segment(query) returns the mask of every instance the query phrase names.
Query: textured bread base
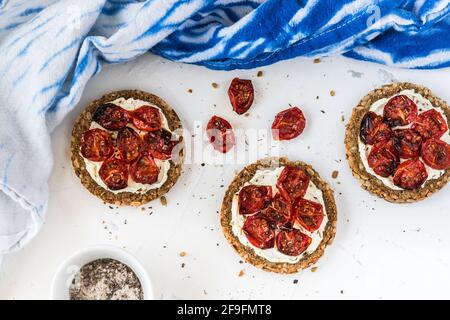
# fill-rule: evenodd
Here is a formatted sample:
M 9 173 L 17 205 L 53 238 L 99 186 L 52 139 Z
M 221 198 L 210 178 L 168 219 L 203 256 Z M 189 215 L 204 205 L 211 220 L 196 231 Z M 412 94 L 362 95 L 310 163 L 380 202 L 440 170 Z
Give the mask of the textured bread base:
M 345 145 L 348 162 L 353 174 L 360 182 L 363 189 L 388 201 L 398 203 L 407 203 L 419 201 L 429 196 L 443 187 L 448 182 L 450 175 L 450 169 L 447 169 L 443 175 L 437 179 L 427 181 L 421 188 L 413 190 L 393 190 L 384 185 L 381 180 L 366 171 L 361 159 L 358 146 L 358 141 L 360 126 L 363 117 L 369 110 L 371 105 L 376 101 L 383 98 L 387 98 L 400 92 L 406 89 L 413 89 L 431 102 L 433 106 L 441 108 L 449 121 L 450 117 L 450 109 L 446 103 L 438 97 L 434 96 L 430 90 L 424 87 L 410 83 L 393 83 L 395 84 L 386 85 L 369 93 L 359 103 L 354 109 L 346 129 Z
M 171 131 L 179 130 L 181 132 L 182 127 L 180 119 L 173 109 L 164 101 L 160 98 L 152 94 L 137 90 L 123 90 L 110 93 L 90 103 L 82 113 L 78 117 L 72 132 L 71 143 L 71 157 L 72 163 L 75 173 L 80 179 L 82 184 L 94 195 L 108 203 L 127 206 L 138 206 L 158 198 L 168 192 L 178 179 L 181 173 L 184 148 L 180 149 L 179 158 L 180 161 L 175 162 L 170 159 L 170 167 L 167 180 L 160 188 L 150 190 L 145 193 L 134 193 L 126 192 L 114 193 L 98 185 L 92 178 L 86 169 L 84 159 L 79 153 L 81 136 L 84 132 L 90 128 L 92 121 L 92 116 L 96 109 L 101 105 L 121 97 L 127 99 L 132 98 L 146 101 L 159 107 L 167 118 L 168 124 Z
M 292 162 L 285 158 L 267 158 L 259 161 L 244 168 L 234 179 L 228 188 L 222 203 L 221 214 L 221 224 L 223 232 L 226 238 L 241 257 L 248 262 L 264 270 L 285 274 L 294 273 L 306 268 L 313 264 L 322 256 L 327 245 L 331 244 L 334 238 L 336 230 L 337 215 L 337 211 L 332 190 L 326 182 L 322 180 L 315 170 L 311 166 L 299 161 Z M 242 244 L 232 231 L 231 220 L 231 209 L 233 196 L 255 175 L 256 171 L 266 168 L 275 168 L 286 165 L 299 167 L 305 170 L 311 178 L 311 180 L 322 192 L 328 218 L 328 221 L 323 233 L 323 238 L 317 249 L 312 254 L 306 254 L 296 263 L 278 263 L 272 262 L 256 254 L 252 248 Z

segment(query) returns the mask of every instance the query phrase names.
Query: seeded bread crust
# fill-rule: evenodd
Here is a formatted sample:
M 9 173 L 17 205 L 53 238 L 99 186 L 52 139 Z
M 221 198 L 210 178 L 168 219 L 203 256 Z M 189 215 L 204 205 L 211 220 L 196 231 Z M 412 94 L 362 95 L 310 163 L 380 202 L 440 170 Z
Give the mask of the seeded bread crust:
M 379 99 L 390 97 L 406 89 L 413 89 L 431 102 L 433 106 L 442 109 L 447 118 L 450 127 L 450 108 L 443 100 L 433 95 L 430 89 L 415 84 L 404 82 L 386 85 L 373 91 L 364 97 L 354 109 L 346 129 L 345 144 L 347 159 L 350 167 L 354 176 L 360 181 L 362 188 L 390 202 L 399 203 L 410 203 L 425 199 L 445 186 L 450 178 L 450 169 L 447 169 L 443 175 L 437 179 L 428 180 L 421 188 L 413 190 L 394 190 L 389 188 L 379 179 L 366 171 L 361 159 L 358 146 L 358 140 L 360 127 L 362 119 L 369 110 L 371 105 Z
M 337 212 L 333 191 L 330 187 L 311 166 L 300 161 L 290 161 L 286 158 L 265 158 L 245 167 L 234 179 L 229 186 L 222 203 L 221 212 L 221 224 L 224 235 L 231 245 L 242 258 L 255 266 L 264 270 L 278 273 L 287 274 L 294 273 L 313 265 L 324 253 L 325 248 L 332 243 L 336 232 Z M 312 182 L 322 191 L 326 210 L 328 218 L 328 221 L 323 233 L 323 238 L 317 249 L 312 254 L 306 254 L 296 263 L 278 263 L 272 262 L 256 254 L 252 248 L 242 244 L 232 230 L 231 221 L 231 211 L 233 196 L 243 187 L 246 182 L 250 181 L 258 170 L 269 168 L 276 168 L 281 166 L 296 166 L 305 170 L 310 177 Z
M 182 161 L 184 153 L 184 148 L 180 149 L 179 156 L 179 161 L 175 162 L 170 159 L 171 164 L 166 182 L 159 188 L 150 190 L 145 193 L 136 193 L 126 192 L 114 193 L 97 184 L 92 178 L 86 169 L 84 160 L 80 153 L 80 142 L 82 134 L 90 128 L 92 121 L 92 117 L 96 109 L 103 104 L 117 99 L 122 97 L 126 99 L 132 98 L 146 101 L 159 107 L 167 119 L 169 127 L 172 132 L 176 131 L 181 133 L 182 125 L 178 116 L 172 108 L 162 99 L 152 94 L 138 90 L 122 90 L 109 93 L 90 103 L 78 117 L 74 126 L 71 139 L 71 159 L 75 174 L 79 177 L 82 184 L 93 194 L 105 202 L 117 205 L 128 206 L 139 206 L 160 197 L 169 191 L 179 178 L 182 168 Z

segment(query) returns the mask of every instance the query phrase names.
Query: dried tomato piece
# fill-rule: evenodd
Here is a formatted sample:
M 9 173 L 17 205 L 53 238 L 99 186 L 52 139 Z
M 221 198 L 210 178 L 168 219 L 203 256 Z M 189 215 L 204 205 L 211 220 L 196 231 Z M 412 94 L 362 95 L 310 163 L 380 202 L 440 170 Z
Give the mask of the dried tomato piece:
M 393 143 L 394 147 L 400 158 L 409 159 L 416 158 L 420 156 L 420 150 L 422 143 L 422 138 L 420 134 L 415 131 L 411 129 L 398 129 L 394 131 L 394 136 Z
M 105 161 L 104 161 L 100 168 L 99 172 L 99 176 L 109 189 L 114 190 L 118 190 L 126 188 L 128 184 L 128 180 L 129 172 L 127 163 L 119 159 L 115 158 L 111 158 Z
M 429 166 L 434 169 L 439 170 L 445 170 L 450 168 L 450 145 L 445 142 L 435 138 L 430 138 L 422 144 L 421 154 L 424 162 Z
M 84 158 L 88 159 L 92 161 L 99 162 L 103 161 L 111 157 L 114 151 L 114 146 L 110 134 L 104 130 L 100 129 L 91 129 L 83 133 L 80 143 L 80 152 Z
M 251 244 L 258 248 L 262 249 L 266 249 L 274 247 L 275 239 L 275 231 L 271 227 L 267 219 L 262 216 L 257 214 L 249 217 L 245 221 L 243 227 L 243 231 L 245 235 Z
M 373 169 L 376 174 L 384 177 L 388 177 L 392 175 L 395 171 L 399 163 L 399 157 L 394 147 L 392 140 L 380 142 L 374 145 L 368 156 L 368 162 L 369 166 Z
M 420 114 L 419 115 L 416 120 L 412 126 L 412 129 L 418 132 L 424 139 L 428 139 L 432 137 L 436 138 L 440 138 L 448 129 L 447 123 L 442 114 L 437 111 L 433 109 L 427 111 Z
M 384 141 L 390 139 L 393 135 L 392 130 L 387 123 L 383 122 L 383 118 L 373 112 L 366 113 L 361 122 L 360 131 L 360 138 L 364 144 L 372 145 L 377 142 Z
M 234 111 L 239 114 L 242 114 L 248 111 L 251 106 L 253 102 L 254 96 L 254 91 L 253 86 L 251 80 L 247 80 L 236 78 L 235 77 L 232 81 L 228 90 L 228 95 Z
M 276 239 L 276 246 L 279 251 L 284 254 L 290 256 L 299 256 L 308 248 L 311 243 L 312 239 L 308 235 L 304 234 L 298 229 L 292 229 L 290 230 L 283 230 L 278 233 Z
M 143 184 L 153 184 L 157 182 L 159 173 L 159 168 L 152 157 L 145 155 L 143 155 L 130 166 L 130 174 L 133 181 Z
M 160 129 L 162 120 L 161 119 L 160 111 L 156 108 L 152 106 L 145 105 L 140 107 L 132 112 L 132 120 L 135 127 L 140 130 L 145 131 L 154 131 Z
M 170 159 L 172 156 L 172 152 L 174 148 L 178 143 L 180 141 L 172 140 L 172 133 L 164 129 L 160 129 L 155 131 L 149 132 L 144 136 L 144 145 L 145 153 L 157 159 L 166 160 Z
M 428 178 L 428 174 L 424 165 L 423 162 L 418 159 L 414 160 L 408 160 L 400 164 L 395 172 L 393 179 L 393 183 L 397 186 L 404 189 L 411 190 L 419 188 Z
M 289 226 L 291 225 L 291 206 L 289 202 L 282 197 L 280 193 L 277 193 L 274 197 L 272 201 L 265 211 L 264 215 L 268 220 L 270 224 L 273 228 L 279 228 Z
M 385 105 L 383 114 L 386 122 L 392 127 L 397 126 L 402 126 L 407 125 L 411 123 L 416 119 L 418 112 L 417 106 L 410 98 L 405 95 L 398 95 L 391 98 Z
M 270 203 L 272 199 L 272 187 L 268 186 L 247 185 L 242 188 L 239 193 L 239 213 L 244 215 L 251 214 L 258 212 L 266 208 Z
M 279 191 L 283 197 L 291 202 L 300 197 L 304 196 L 308 187 L 310 180 L 310 178 L 304 170 L 298 167 L 292 166 L 286 166 L 282 171 L 277 181 L 276 185 Z
M 232 126 L 228 121 L 222 118 L 217 116 L 213 116 L 209 121 L 207 125 L 207 135 L 214 149 L 220 152 L 225 153 L 229 151 L 235 144 L 235 138 Z
M 307 230 L 311 232 L 318 230 L 323 220 L 324 216 L 323 208 L 321 204 L 316 202 L 300 198 L 294 202 L 293 207 L 293 215 L 296 221 Z
M 102 105 L 97 108 L 93 115 L 93 120 L 99 124 L 106 129 L 111 130 L 118 130 L 123 128 L 130 122 L 131 118 L 129 112 L 119 106 L 112 103 L 107 103 Z
M 117 146 L 118 158 L 128 163 L 135 161 L 139 157 L 142 150 L 143 141 L 137 132 L 133 129 L 129 127 L 125 127 L 118 132 L 117 139 Z
M 306 124 L 306 120 L 302 111 L 297 107 L 293 107 L 286 110 L 279 112 L 276 116 L 272 124 L 272 135 L 275 140 L 290 140 L 298 136 L 302 133 L 304 129 Z

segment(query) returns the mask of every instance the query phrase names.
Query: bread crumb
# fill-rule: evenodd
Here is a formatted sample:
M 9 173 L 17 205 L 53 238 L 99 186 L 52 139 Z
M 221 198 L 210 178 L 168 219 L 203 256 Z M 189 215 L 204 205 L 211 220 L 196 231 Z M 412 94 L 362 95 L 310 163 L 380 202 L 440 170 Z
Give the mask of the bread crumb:
M 312 267 L 311 270 L 311 272 L 316 272 L 318 268 L 319 267 Z
M 184 251 L 183 251 L 179 253 L 180 258 L 181 257 L 184 257 L 188 254 Z
M 167 206 L 167 200 L 165 196 L 161 196 L 160 199 L 160 201 L 163 206 Z
M 249 114 L 248 112 L 244 114 L 245 117 L 249 117 L 250 116 L 250 112 Z
M 340 172 L 336 170 L 332 172 L 332 178 L 335 179 L 338 177 L 339 173 Z
M 263 75 L 263 70 L 262 72 L 261 70 L 257 72 L 257 77 L 262 77 Z
M 331 90 L 330 93 L 331 96 L 335 96 L 336 94 L 337 93 L 333 90 Z
M 212 83 L 212 85 L 211 83 L 212 87 L 216 89 L 216 87 L 217 89 L 219 85 L 216 83 Z
M 243 277 L 245 274 L 245 273 L 244 269 L 241 269 L 238 275 L 239 277 Z
M 317 64 L 321 62 L 320 58 L 317 58 L 313 60 L 313 63 Z

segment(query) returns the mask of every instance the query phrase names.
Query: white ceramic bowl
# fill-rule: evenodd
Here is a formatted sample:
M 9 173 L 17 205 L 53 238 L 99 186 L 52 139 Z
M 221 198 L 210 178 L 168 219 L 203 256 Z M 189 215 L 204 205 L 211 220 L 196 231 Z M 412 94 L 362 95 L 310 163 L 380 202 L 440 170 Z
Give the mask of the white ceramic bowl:
M 150 300 L 154 299 L 153 287 L 148 273 L 135 257 L 126 251 L 118 247 L 107 245 L 103 245 L 101 246 L 89 247 L 76 252 L 67 258 L 59 267 L 52 281 L 51 294 L 51 298 L 54 300 L 69 300 L 69 287 L 75 275 L 82 266 L 94 260 L 102 258 L 111 258 L 119 261 L 130 267 L 139 279 L 144 293 L 144 300 Z

